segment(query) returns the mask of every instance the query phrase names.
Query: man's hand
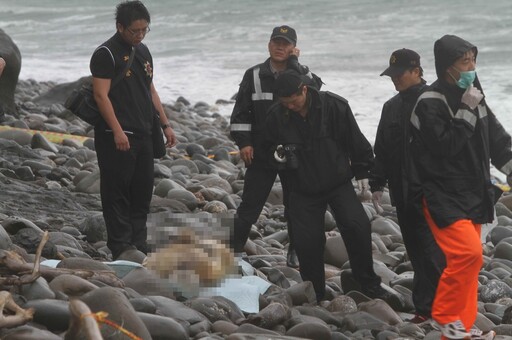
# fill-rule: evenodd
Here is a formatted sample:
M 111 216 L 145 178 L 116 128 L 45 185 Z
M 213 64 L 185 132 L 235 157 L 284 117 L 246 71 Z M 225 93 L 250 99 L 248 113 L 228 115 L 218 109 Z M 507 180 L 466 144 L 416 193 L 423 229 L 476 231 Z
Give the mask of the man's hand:
M 176 145 L 177 143 L 177 139 L 175 135 L 174 130 L 170 127 L 166 127 L 163 131 L 166 137 L 166 147 L 172 147 Z
M 383 192 L 381 191 L 376 191 L 372 193 L 372 202 L 376 211 L 379 215 L 383 213 L 384 211 L 384 210 L 380 204 L 380 202 L 382 198 Z
M 254 151 L 252 146 L 246 146 L 241 149 L 240 150 L 240 156 L 241 158 L 244 162 L 246 166 L 247 166 L 251 165 L 254 154 L 253 156 Z
M 468 106 L 470 109 L 474 110 L 478 105 L 484 97 L 484 96 L 481 91 L 477 88 L 471 85 L 464 93 L 461 99 L 461 102 Z
M 129 140 L 125 133 L 122 130 L 118 133 L 114 133 L 114 140 L 116 147 L 117 150 L 122 151 L 127 151 L 130 149 L 130 145 Z

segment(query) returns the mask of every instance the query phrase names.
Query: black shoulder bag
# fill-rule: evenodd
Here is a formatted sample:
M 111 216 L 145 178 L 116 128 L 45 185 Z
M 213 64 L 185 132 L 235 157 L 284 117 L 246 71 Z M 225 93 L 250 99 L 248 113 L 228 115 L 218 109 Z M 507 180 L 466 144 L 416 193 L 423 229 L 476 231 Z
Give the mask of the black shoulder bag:
M 93 94 L 92 83 L 82 85 L 79 89 L 74 89 L 70 96 L 65 100 L 64 106 L 74 114 L 84 121 L 94 126 L 101 120 L 101 115 Z M 135 53 L 135 49 L 133 47 L 127 64 L 123 71 L 113 79 L 110 86 L 110 90 L 119 83 L 125 76 L 133 61 Z

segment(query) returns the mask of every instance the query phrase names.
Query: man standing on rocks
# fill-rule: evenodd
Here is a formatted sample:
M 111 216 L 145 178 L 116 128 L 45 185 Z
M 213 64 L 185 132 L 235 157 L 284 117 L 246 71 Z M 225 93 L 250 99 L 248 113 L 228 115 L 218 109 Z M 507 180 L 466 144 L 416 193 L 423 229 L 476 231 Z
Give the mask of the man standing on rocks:
M 153 63 L 151 54 L 142 41 L 149 31 L 150 15 L 145 6 L 139 1 L 127 1 L 119 4 L 116 11 L 116 24 L 117 32 L 108 40 L 97 48 L 91 58 L 90 67 L 93 78 L 94 97 L 100 110 L 103 120 L 95 126 L 95 145 L 100 171 L 102 208 L 108 235 L 107 245 L 112 252 L 113 259 L 117 259 L 125 250 L 136 249 L 145 253 L 148 251 L 146 241 L 147 233 L 146 222 L 153 190 L 154 168 L 152 134 L 155 110 L 159 112 L 160 122 L 166 138 L 166 145 L 170 147 L 176 144 L 176 138 L 166 116 L 158 94 L 153 83 Z M 125 70 L 133 49 L 135 52 L 133 61 L 122 80 L 111 90 L 112 79 Z
M 231 117 L 231 135 L 240 149 L 240 156 L 247 168 L 245 175 L 242 201 L 237 210 L 234 223 L 234 234 L 232 243 L 235 253 L 242 253 L 250 231 L 252 224 L 256 222 L 269 195 L 278 173 L 278 169 L 270 163 L 267 157 L 268 153 L 263 146 L 265 131 L 264 125 L 269 107 L 276 101 L 275 92 L 275 80 L 279 74 L 289 68 L 307 76 L 310 82 L 319 89 L 322 84 L 320 78 L 310 72 L 308 68 L 299 64 L 297 59 L 301 51 L 296 47 L 297 39 L 296 31 L 291 27 L 284 25 L 273 28 L 268 47 L 270 57 L 264 62 L 254 66 L 246 71 L 242 80 Z M 298 267 L 298 263 L 290 236 L 290 242 L 287 259 L 287 264 L 292 267 Z M 286 178 L 279 172 L 283 193 L 283 203 L 285 207 L 285 216 L 287 216 L 287 189 Z M 293 234 L 290 224 L 288 230 L 289 235 Z
M 431 317 L 431 308 L 439 278 L 445 266 L 444 256 L 436 242 L 423 216 L 421 200 L 421 188 L 416 184 L 408 179 L 412 172 L 408 147 L 410 120 L 411 114 L 417 99 L 420 94 L 426 87 L 419 54 L 412 50 L 403 48 L 393 52 L 389 61 L 389 66 L 380 76 L 386 75 L 390 77 L 398 93 L 384 104 L 380 121 L 378 127 L 374 148 L 375 158 L 375 165 L 371 172 L 370 183 L 372 193 L 372 198 L 377 210 L 383 209 L 379 205 L 384 186 L 388 183 L 392 203 L 396 208 L 399 225 L 405 246 L 414 270 L 414 277 L 412 294 L 416 315 L 410 322 L 419 323 L 425 321 Z
M 300 263 L 300 272 L 304 281 L 312 281 L 318 301 L 323 300 L 325 293 L 325 280 L 324 257 L 325 239 L 324 221 L 326 209 L 330 206 L 347 250 L 353 275 L 361 287 L 362 292 L 372 298 L 379 298 L 389 301 L 392 295 L 380 286 L 381 278 L 375 274 L 373 267 L 370 222 L 355 192 L 351 179 L 355 176 L 358 180 L 367 179 L 374 160 L 372 148 L 358 127 L 350 107 L 345 99 L 333 93 L 318 91 L 307 84 L 304 77 L 295 71 L 289 70 L 282 73 L 276 80 L 276 90 L 279 101 L 270 110 L 266 125 L 268 132 L 268 142 L 276 152 L 275 157 L 278 162 L 282 161 L 286 164 L 289 189 L 288 205 L 290 218 L 293 228 L 293 241 Z
M 486 334 L 472 328 L 477 316 L 478 276 L 482 265 L 481 224 L 492 222 L 495 199 L 495 189 L 490 180 L 490 162 L 508 177 L 508 182 L 512 182 L 512 162 L 511 137 L 503 128 L 487 105 L 475 71 L 477 52 L 476 46 L 456 36 L 446 35 L 435 42 L 434 51 L 437 80 L 419 98 L 411 117 L 413 139 L 411 149 L 423 193 L 423 211 L 428 224 L 436 240 L 446 257 L 446 267 L 441 275 L 432 308 L 432 316 L 435 327 L 441 331 L 444 339 L 491 339 L 495 336 L 493 331 Z

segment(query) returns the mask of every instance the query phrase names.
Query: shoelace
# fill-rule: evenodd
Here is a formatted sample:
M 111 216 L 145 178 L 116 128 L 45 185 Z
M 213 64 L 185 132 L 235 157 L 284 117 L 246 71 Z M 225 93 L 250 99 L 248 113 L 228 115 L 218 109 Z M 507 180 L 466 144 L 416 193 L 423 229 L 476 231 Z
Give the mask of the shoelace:
M 463 324 L 460 320 L 457 320 L 452 322 L 442 325 L 433 320 L 432 324 L 433 328 L 439 330 L 446 337 L 450 339 L 471 339 L 471 333 L 467 332 Z
M 472 328 L 471 330 L 470 328 L 471 339 L 474 340 L 493 340 L 496 335 L 496 333 L 495 332 L 491 330 L 491 331 L 485 333 L 482 331 L 478 329 Z

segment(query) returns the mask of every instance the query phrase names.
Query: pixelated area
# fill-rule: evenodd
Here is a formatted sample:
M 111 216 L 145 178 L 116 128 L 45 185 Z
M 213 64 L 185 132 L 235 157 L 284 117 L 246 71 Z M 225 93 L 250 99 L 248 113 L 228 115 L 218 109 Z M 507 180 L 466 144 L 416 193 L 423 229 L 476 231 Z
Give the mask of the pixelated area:
M 166 212 L 148 215 L 148 236 L 147 241 L 151 251 L 148 255 L 147 260 L 144 264 L 147 269 L 155 273 L 161 280 L 155 284 L 159 285 L 170 286 L 175 292 L 186 297 L 196 296 L 200 290 L 221 285 L 224 279 L 234 276 L 237 272 L 233 252 L 229 245 L 230 236 L 233 228 L 233 215 L 227 214 L 179 214 Z

